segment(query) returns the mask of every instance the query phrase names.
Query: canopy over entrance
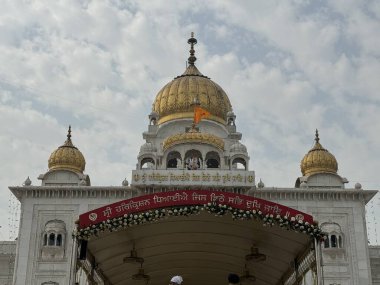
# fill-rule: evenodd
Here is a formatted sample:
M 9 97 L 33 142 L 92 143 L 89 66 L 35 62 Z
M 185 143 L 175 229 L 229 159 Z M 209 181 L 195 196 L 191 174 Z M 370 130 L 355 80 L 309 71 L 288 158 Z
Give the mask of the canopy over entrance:
M 180 275 L 184 278 L 186 284 L 226 284 L 227 275 L 232 272 L 244 276 L 255 276 L 256 280 L 255 284 L 282 284 L 289 276 L 289 272 L 311 253 L 314 238 L 321 238 L 321 233 L 318 227 L 314 224 L 311 216 L 275 203 L 247 196 L 223 192 L 222 191 L 173 191 L 137 197 L 106 206 L 81 215 L 77 235 L 80 240 L 88 240 L 87 251 L 100 273 L 111 285 L 137 284 L 135 279 L 144 275 L 136 275 L 140 267 L 138 262 L 128 263 L 131 250 L 135 247 L 137 257 L 143 258 L 141 265 L 150 284 L 168 284 L 171 276 Z

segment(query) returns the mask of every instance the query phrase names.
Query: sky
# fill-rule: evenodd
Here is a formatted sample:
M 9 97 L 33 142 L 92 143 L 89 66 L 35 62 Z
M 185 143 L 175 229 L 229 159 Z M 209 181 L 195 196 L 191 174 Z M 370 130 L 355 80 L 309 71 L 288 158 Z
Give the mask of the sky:
M 266 186 L 293 187 L 296 179 L 301 176 L 300 161 L 314 143 L 315 128 L 319 130 L 321 144 L 336 156 L 339 166 L 339 174 L 351 181 L 345 186 L 350 189 L 359 181 L 364 189 L 376 190 L 380 188 L 379 168 L 380 144 L 380 0 L 286 1 L 181 1 L 159 0 L 154 1 L 26 0 L 0 0 L 0 220 L 0 240 L 13 239 L 17 234 L 18 207 L 7 186 L 20 186 L 29 175 L 33 185 L 41 185 L 37 177 L 48 170 L 47 162 L 51 153 L 65 141 L 68 127 L 72 125 L 72 141 L 86 157 L 86 173 L 90 175 L 92 185 L 120 185 L 124 178 L 131 180 L 131 170 L 136 168 L 138 150 L 143 143 L 142 133 L 147 130 L 148 118 L 155 96 L 163 86 L 184 71 L 189 49 L 187 41 L 192 31 L 199 43 L 195 46 L 198 69 L 224 88 L 229 97 L 236 115 L 236 123 L 250 156 L 250 169 L 256 172 L 256 183 L 261 178 Z M 380 194 L 367 206 L 369 239 L 372 244 L 380 244 Z

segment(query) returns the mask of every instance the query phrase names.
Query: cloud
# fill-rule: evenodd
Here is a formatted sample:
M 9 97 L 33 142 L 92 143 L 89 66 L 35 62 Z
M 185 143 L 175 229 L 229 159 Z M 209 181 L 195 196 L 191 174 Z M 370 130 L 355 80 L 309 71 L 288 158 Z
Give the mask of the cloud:
M 90 175 L 93 185 L 119 185 L 125 177 L 130 178 L 148 121 L 147 117 L 156 94 L 165 84 L 184 71 L 188 52 L 187 38 L 193 30 L 199 40 L 196 47 L 197 65 L 202 73 L 210 77 L 227 91 L 236 114 L 238 127 L 251 156 L 251 168 L 269 186 L 292 187 L 296 178 L 300 175 L 299 163 L 305 153 L 312 147 L 315 129 L 319 128 L 323 145 L 337 157 L 341 174 L 351 180 L 350 187 L 358 180 L 366 188 L 376 188 L 380 185 L 377 177 L 380 137 L 380 104 L 378 95 L 380 66 L 379 58 L 379 4 L 375 1 L 332 1 L 321 3 L 298 1 L 254 1 L 233 3 L 229 1 L 158 1 L 152 2 L 130 1 L 31 1 L 27 2 L 14 0 L 3 2 L 0 14 L 0 139 L 4 147 L 0 151 L 0 156 L 7 163 L 0 166 L 2 175 L 0 182 L 4 190 L 9 185 L 20 185 L 27 176 L 37 185 L 36 177 L 47 169 L 47 160 L 51 152 L 64 142 L 68 125 L 72 123 L 74 144 L 83 152 L 87 161 L 86 172 Z M 6 214 L 3 209 L 0 224 L 6 229 Z M 8 194 L 6 189 L 0 196 L 4 202 Z

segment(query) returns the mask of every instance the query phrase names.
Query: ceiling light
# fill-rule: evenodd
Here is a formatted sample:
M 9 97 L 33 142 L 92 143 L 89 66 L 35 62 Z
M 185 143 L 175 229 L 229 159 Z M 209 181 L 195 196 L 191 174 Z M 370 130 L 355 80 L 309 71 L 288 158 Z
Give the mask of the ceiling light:
M 253 283 L 256 279 L 256 277 L 250 274 L 250 273 L 247 267 L 247 264 L 245 264 L 245 268 L 244 273 L 241 277 L 240 275 L 240 280 L 242 284 Z
M 259 253 L 259 251 L 257 247 L 252 246 L 251 249 L 251 253 L 245 256 L 246 261 L 258 262 L 265 261 L 266 259 L 266 255 Z
M 132 274 L 132 279 L 135 280 L 144 280 L 148 281 L 150 280 L 150 276 L 144 273 L 144 269 L 142 267 L 138 269 L 138 273 L 133 275 Z
M 124 258 L 123 261 L 125 263 L 138 263 L 142 264 L 144 261 L 145 260 L 141 257 L 138 257 L 137 255 L 137 251 L 135 250 L 135 246 L 133 246 L 133 248 L 130 252 L 130 256 Z

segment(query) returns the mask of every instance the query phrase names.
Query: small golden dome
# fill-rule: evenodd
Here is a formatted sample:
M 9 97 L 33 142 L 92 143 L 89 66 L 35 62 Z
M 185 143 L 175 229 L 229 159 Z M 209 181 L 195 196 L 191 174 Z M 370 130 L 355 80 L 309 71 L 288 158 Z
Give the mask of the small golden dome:
M 211 134 L 206 133 L 202 133 L 193 128 L 194 129 L 191 129 L 187 132 L 173 135 L 165 139 L 163 143 L 163 149 L 164 151 L 171 147 L 175 145 L 191 143 L 195 143 L 208 144 L 220 149 L 220 150 L 224 150 L 224 141 L 220 138 Z
M 190 56 L 188 60 L 189 65 L 183 74 L 175 78 L 161 89 L 158 93 L 153 104 L 153 111 L 159 115 L 158 125 L 171 120 L 186 118 L 193 118 L 194 114 L 193 107 L 194 100 L 198 100 L 202 107 L 212 114 L 207 119 L 216 121 L 225 124 L 228 112 L 233 110 L 229 99 L 227 95 L 221 87 L 199 71 L 195 65 L 196 58 L 194 55 L 194 46 L 197 42 L 192 33 L 192 37 L 187 41 L 191 45 Z
M 301 162 L 301 171 L 303 176 L 307 176 L 318 173 L 332 173 L 336 174 L 338 169 L 338 164 L 336 158 L 330 153 L 319 143 L 319 139 L 318 130 L 316 130 L 315 144 L 311 150 L 305 155 Z
M 68 134 L 67 139 L 64 144 L 54 151 L 52 153 L 49 158 L 48 163 L 49 170 L 71 170 L 77 172 L 83 173 L 86 163 L 83 155 L 73 144 L 71 140 L 71 126 L 69 126 Z

